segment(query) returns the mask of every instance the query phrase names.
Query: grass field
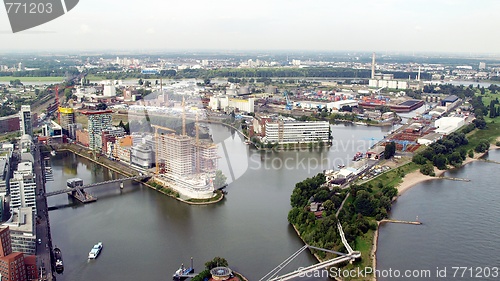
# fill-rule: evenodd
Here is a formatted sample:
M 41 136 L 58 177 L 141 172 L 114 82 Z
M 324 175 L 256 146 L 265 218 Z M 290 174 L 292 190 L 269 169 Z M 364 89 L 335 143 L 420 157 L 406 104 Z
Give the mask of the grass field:
M 20 77 L 4 76 L 0 76 L 0 82 L 9 82 L 13 80 L 18 79 L 22 82 L 51 82 L 62 81 L 66 78 L 64 77 Z

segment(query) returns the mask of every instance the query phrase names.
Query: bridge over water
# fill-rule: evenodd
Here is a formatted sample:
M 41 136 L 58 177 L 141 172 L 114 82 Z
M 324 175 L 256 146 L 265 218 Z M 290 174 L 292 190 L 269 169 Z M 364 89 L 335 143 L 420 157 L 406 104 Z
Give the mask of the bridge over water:
M 101 187 L 107 185 L 107 184 L 123 182 L 129 180 L 142 180 L 152 177 L 149 175 L 139 175 L 137 176 L 122 178 L 94 183 L 81 186 L 79 186 L 72 188 L 67 188 L 55 191 L 45 193 L 45 197 L 48 197 L 67 193 L 71 192 L 75 192 L 80 193 L 84 190 L 90 188 L 97 187 Z

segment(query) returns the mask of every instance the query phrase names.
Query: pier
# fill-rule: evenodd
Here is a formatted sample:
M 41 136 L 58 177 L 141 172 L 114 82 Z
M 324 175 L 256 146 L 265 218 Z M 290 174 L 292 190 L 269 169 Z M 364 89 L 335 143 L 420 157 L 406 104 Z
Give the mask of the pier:
M 472 180 L 464 178 L 460 178 L 450 177 L 441 176 L 439 177 L 438 178 L 438 179 L 442 179 L 456 181 L 470 182 Z
M 477 159 L 477 160 L 489 163 L 498 164 L 500 164 L 500 162 L 498 161 L 488 159 L 484 159 L 481 158 Z
M 422 225 L 422 222 L 418 221 L 408 221 L 398 220 L 388 219 L 384 219 L 379 222 L 381 223 L 394 223 L 405 224 L 418 225 Z

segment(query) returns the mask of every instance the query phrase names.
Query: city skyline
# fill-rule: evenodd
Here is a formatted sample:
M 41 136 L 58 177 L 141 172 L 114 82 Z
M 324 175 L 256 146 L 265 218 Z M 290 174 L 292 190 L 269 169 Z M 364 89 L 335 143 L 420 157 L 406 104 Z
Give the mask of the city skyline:
M 418 53 L 424 52 L 497 54 L 496 46 L 500 43 L 500 39 L 490 35 L 496 31 L 495 13 L 500 7 L 500 2 L 490 0 L 482 1 L 480 5 L 470 0 L 406 1 L 387 0 L 379 1 L 358 0 L 354 1 L 305 1 L 295 0 L 255 1 L 251 3 L 239 4 L 225 0 L 207 2 L 196 0 L 181 2 L 160 2 L 149 0 L 139 2 L 110 0 L 105 2 L 88 0 L 81 2 L 70 12 L 48 23 L 20 33 L 12 34 L 5 9 L 0 12 L 0 38 L 5 43 L 0 48 L 2 52 L 22 51 L 75 50 L 95 51 L 102 50 L 170 51 L 183 50 L 232 50 L 363 51 Z

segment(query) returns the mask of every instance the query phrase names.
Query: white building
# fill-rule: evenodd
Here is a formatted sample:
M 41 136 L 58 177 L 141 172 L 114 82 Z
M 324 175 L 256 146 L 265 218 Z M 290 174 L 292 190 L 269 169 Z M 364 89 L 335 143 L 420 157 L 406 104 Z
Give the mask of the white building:
M 465 124 L 464 118 L 460 117 L 444 117 L 435 121 L 435 127 L 438 128 L 434 131 L 437 133 L 448 135 L 455 131 L 461 127 Z
M 2 224 L 3 227 L 8 226 L 10 231 L 11 241 L 12 247 L 12 251 L 17 252 L 21 252 L 30 255 L 35 255 L 36 245 L 36 238 L 34 220 L 33 208 L 29 207 L 24 207 L 26 208 L 13 209 L 9 220 Z
M 266 136 L 263 141 L 272 143 L 276 142 L 281 144 L 290 143 L 312 143 L 320 141 L 327 143 L 329 140 L 329 122 L 325 121 L 311 122 L 305 122 L 286 120 L 281 120 L 277 121 L 266 122 Z
M 32 122 L 30 105 L 23 105 L 21 106 L 20 117 L 20 125 L 21 135 L 26 135 L 33 136 Z
M 227 96 L 212 96 L 210 99 L 209 105 L 212 110 L 219 110 L 230 111 L 230 109 L 236 109 L 240 111 L 249 113 L 254 111 L 255 98 L 242 99 L 234 98 L 230 98 Z
M 18 164 L 17 171 L 14 171 L 13 177 L 10 180 L 10 195 L 11 199 L 10 204 L 11 209 L 23 207 L 36 207 L 36 201 L 35 194 L 36 186 L 35 175 L 33 172 L 33 166 L 32 162 L 26 161 Z

